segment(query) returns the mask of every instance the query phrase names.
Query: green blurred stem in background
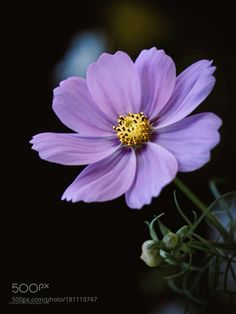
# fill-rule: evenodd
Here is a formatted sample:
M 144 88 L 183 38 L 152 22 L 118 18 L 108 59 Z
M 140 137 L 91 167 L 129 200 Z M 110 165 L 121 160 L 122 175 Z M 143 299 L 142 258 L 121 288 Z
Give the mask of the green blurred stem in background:
M 197 207 L 199 209 L 203 212 L 205 211 L 208 206 L 203 203 L 179 178 L 176 177 L 174 181 L 175 185 L 194 203 Z M 225 240 L 227 241 L 228 235 L 227 231 L 225 229 L 215 216 L 209 211 L 206 216 L 207 216 L 208 220 L 212 223 L 224 239 Z

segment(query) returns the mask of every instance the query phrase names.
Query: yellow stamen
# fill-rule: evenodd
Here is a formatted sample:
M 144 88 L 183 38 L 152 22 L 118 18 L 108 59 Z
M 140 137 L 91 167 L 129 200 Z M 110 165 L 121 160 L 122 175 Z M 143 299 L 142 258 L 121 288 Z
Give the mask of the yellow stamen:
M 127 115 L 123 116 L 119 116 L 117 124 L 117 126 L 113 126 L 113 129 L 117 132 L 117 136 L 122 144 L 126 146 L 138 146 L 144 143 L 145 142 L 149 141 L 151 132 L 151 126 L 147 116 L 145 116 L 143 112 L 141 112 L 136 114 L 132 113 L 128 113 Z

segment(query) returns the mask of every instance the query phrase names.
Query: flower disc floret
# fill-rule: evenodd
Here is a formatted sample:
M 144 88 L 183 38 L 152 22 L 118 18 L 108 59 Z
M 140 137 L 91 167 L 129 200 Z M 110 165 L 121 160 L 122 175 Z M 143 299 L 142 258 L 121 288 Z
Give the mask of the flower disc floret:
M 143 112 L 142 112 L 134 114 L 135 113 L 129 113 L 125 116 L 121 115 L 119 116 L 117 126 L 113 126 L 113 129 L 117 132 L 117 136 L 119 139 L 122 145 L 129 146 L 134 146 L 132 147 L 138 146 L 144 143 L 149 141 L 151 132 L 151 126 L 147 116 L 145 116 Z

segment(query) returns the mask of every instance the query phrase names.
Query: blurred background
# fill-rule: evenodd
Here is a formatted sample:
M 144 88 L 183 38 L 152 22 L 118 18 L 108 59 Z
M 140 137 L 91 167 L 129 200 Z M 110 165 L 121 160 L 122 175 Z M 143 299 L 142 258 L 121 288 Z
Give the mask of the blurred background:
M 213 111 L 223 119 L 223 125 L 221 129 L 222 141 L 212 154 L 212 161 L 198 171 L 179 175 L 205 202 L 210 203 L 213 199 L 208 188 L 208 180 L 213 177 L 227 177 L 229 182 L 220 188 L 224 193 L 235 188 L 236 175 L 235 164 L 236 157 L 235 142 L 236 129 L 235 122 L 235 9 L 228 2 L 139 0 L 134 1 L 96 0 L 58 3 L 53 6 L 38 2 L 10 4 L 3 13 L 6 18 L 2 27 L 4 31 L 4 44 L 1 48 L 5 53 L 1 61 L 6 94 L 3 106 L 8 112 L 3 116 L 6 144 L 4 151 L 9 164 L 7 168 L 6 191 L 3 196 L 6 228 L 4 236 L 7 248 L 7 281 L 8 303 L 12 295 L 11 283 L 50 282 L 50 291 L 41 296 L 98 296 L 97 304 L 59 305 L 68 313 L 73 312 L 75 307 L 80 313 L 97 313 L 100 309 L 105 313 L 160 313 L 177 314 L 183 312 L 183 300 L 170 292 L 156 270 L 147 268 L 140 258 L 142 242 L 150 238 L 144 221 L 153 219 L 153 215 L 165 211 L 164 222 L 175 231 L 184 223 L 176 212 L 173 200 L 174 185 L 170 185 L 163 190 L 162 195 L 140 211 L 128 209 L 123 198 L 100 204 L 68 203 L 60 201 L 61 194 L 80 172 L 83 167 L 68 167 L 48 163 L 39 159 L 38 155 L 31 150 L 29 143 L 32 136 L 41 132 L 66 132 L 70 131 L 57 119 L 51 108 L 53 90 L 61 80 L 72 75 L 85 76 L 87 66 L 103 52 L 126 51 L 134 60 L 142 49 L 153 47 L 162 48 L 174 59 L 178 73 L 192 63 L 200 59 L 213 59 L 217 68 L 215 89 L 197 111 Z M 51 312 L 57 309 L 57 304 L 41 306 L 10 306 L 9 313 L 27 312 L 34 313 Z M 193 210 L 193 206 L 179 192 L 178 196 L 183 208 Z

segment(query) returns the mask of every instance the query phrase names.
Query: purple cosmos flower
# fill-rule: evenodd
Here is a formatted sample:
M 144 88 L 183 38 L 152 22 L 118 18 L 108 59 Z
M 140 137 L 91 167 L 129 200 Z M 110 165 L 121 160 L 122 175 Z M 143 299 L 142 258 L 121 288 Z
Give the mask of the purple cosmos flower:
M 72 77 L 62 81 L 59 87 L 54 90 L 53 110 L 62 122 L 76 133 L 59 134 L 55 133 L 42 133 L 34 136 L 31 142 L 41 158 L 48 161 L 66 165 L 88 165 L 65 191 L 62 198 L 68 201 L 101 202 L 114 199 L 125 193 L 126 203 L 130 208 L 140 208 L 146 204 L 150 204 L 152 197 L 157 197 L 164 186 L 170 183 L 175 177 L 178 171 L 186 172 L 195 170 L 203 166 L 210 158 L 210 151 L 219 141 L 219 135 L 218 130 L 222 122 L 214 113 L 201 113 L 186 117 L 208 96 L 214 85 L 215 79 L 212 75 L 216 69 L 209 60 L 202 60 L 193 64 L 176 77 L 176 71 L 174 62 L 164 51 L 153 48 L 142 51 L 134 63 L 126 53 L 120 51 L 112 55 L 105 53 L 94 63 L 88 68 L 86 80 L 79 77 Z

